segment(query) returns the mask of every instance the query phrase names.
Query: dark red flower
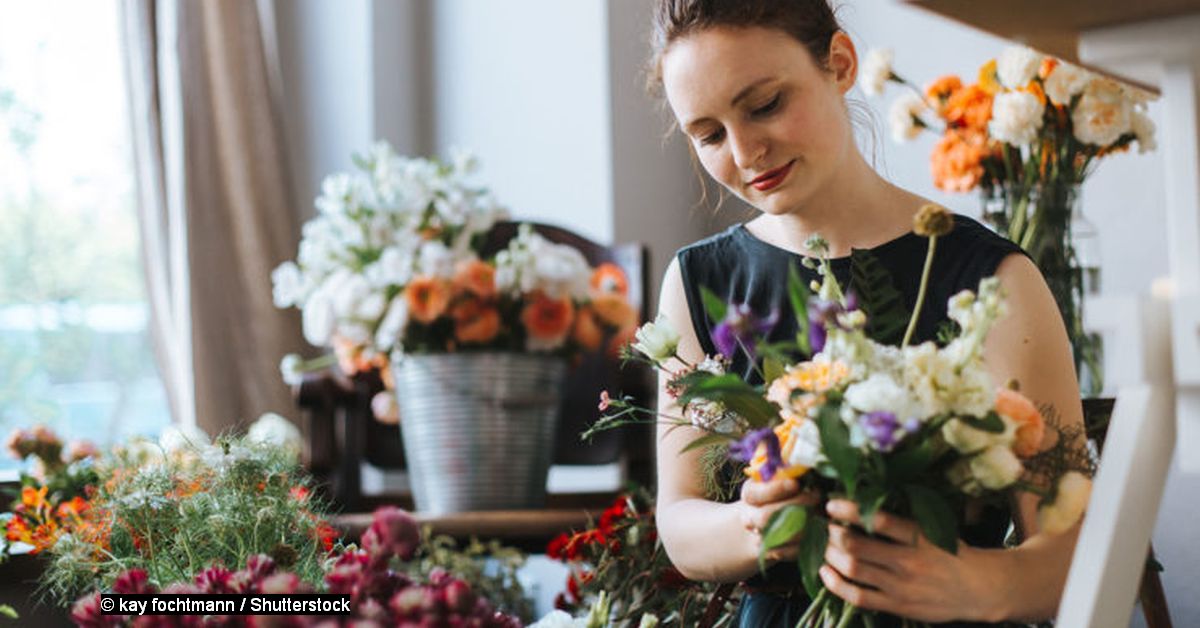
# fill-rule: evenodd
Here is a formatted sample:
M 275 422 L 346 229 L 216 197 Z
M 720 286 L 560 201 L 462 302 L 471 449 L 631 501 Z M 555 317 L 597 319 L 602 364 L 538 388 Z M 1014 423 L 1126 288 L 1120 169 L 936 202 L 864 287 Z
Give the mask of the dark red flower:
M 156 592 L 155 588 L 149 583 L 147 571 L 135 568 L 126 571 L 118 576 L 113 585 L 113 592 L 121 594 L 147 594 Z

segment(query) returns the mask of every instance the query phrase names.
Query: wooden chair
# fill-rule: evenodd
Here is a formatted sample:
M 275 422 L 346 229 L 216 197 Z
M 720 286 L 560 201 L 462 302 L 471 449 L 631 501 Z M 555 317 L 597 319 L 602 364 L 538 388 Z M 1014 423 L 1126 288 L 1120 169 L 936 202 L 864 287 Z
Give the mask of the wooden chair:
M 404 469 L 405 461 L 399 428 L 373 420 L 369 400 L 384 387 L 377 373 L 363 373 L 349 379 L 332 370 L 307 374 L 294 393 L 302 414 L 308 444 L 307 461 L 312 472 L 325 483 L 336 506 L 344 512 L 366 511 L 386 502 L 412 508 L 411 495 L 399 493 L 373 495 L 363 494 L 362 462 L 383 470 Z M 621 463 L 626 479 L 649 486 L 653 479 L 653 441 L 650 426 L 630 426 L 602 434 L 586 444 L 578 436 L 600 416 L 597 404 L 601 389 L 629 394 L 646 404 L 652 399 L 653 373 L 631 364 L 622 369 L 619 359 L 600 351 L 585 356 L 571 371 L 566 382 L 553 464 L 567 467 Z M 593 266 L 608 261 L 624 269 L 629 282 L 628 299 L 643 321 L 646 317 L 647 251 L 642 244 L 601 245 L 562 228 L 534 223 L 535 231 L 550 241 L 576 247 Z M 586 521 L 582 509 L 599 510 L 615 498 L 616 490 L 598 492 L 549 495 L 547 508 L 578 511 L 568 519 L 575 524 Z M 486 257 L 504 248 L 517 233 L 518 223 L 507 222 L 496 225 L 489 235 L 483 253 Z

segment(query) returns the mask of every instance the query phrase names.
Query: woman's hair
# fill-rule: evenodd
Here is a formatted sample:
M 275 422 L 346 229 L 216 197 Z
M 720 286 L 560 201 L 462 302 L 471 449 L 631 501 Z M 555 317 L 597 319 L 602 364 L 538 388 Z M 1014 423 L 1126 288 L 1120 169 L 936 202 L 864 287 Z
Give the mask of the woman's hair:
M 684 36 L 713 27 L 760 27 L 776 29 L 786 33 L 806 47 L 819 67 L 826 69 L 832 36 L 841 29 L 833 11 L 827 0 L 658 0 L 654 18 L 651 43 L 652 53 L 648 77 L 653 86 L 660 85 L 662 80 L 661 65 L 662 56 L 673 42 Z

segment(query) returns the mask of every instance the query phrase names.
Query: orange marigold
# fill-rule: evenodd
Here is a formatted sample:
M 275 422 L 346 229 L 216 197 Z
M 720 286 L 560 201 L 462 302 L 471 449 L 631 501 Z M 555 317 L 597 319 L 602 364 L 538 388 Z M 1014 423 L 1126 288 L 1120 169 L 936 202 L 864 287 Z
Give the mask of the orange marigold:
M 569 297 L 551 298 L 539 291 L 532 294 L 529 302 L 522 311 L 521 320 L 530 337 L 541 343 L 550 344 L 556 344 L 564 339 L 572 324 L 575 313 L 574 305 Z
M 976 188 L 985 172 L 981 162 L 988 154 L 986 137 L 980 133 L 965 131 L 949 130 L 935 146 L 931 158 L 931 168 L 935 186 L 942 190 L 952 192 L 966 192 Z
M 457 267 L 453 282 L 457 290 L 468 292 L 479 298 L 487 299 L 492 297 L 496 294 L 495 277 L 495 267 L 481 260 L 468 260 L 459 263 Z
M 947 100 L 942 115 L 951 127 L 962 127 L 970 130 L 981 131 L 986 131 L 987 125 L 991 118 L 993 95 L 979 85 L 969 85 L 954 92 Z
M 465 343 L 487 343 L 494 339 L 500 331 L 501 321 L 497 308 L 493 305 L 478 299 L 467 299 L 456 304 L 450 312 L 455 324 L 455 337 L 458 342 Z
M 444 280 L 431 277 L 418 277 L 410 282 L 405 288 L 404 295 L 411 318 L 422 323 L 429 324 L 445 313 L 450 302 L 450 292 Z
M 620 266 L 610 262 L 601 263 L 593 272 L 590 281 L 591 288 L 595 293 L 604 294 L 617 294 L 624 297 L 628 295 L 628 280 L 626 274 Z
M 937 79 L 928 85 L 925 91 L 927 100 L 935 104 L 939 115 L 941 114 L 945 107 L 947 101 L 951 95 L 961 89 L 963 84 L 960 78 L 954 75 L 945 75 Z

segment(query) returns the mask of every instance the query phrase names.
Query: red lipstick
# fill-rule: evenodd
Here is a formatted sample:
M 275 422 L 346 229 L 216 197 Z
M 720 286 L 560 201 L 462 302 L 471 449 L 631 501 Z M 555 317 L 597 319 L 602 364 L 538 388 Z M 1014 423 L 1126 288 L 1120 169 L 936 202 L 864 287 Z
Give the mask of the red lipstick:
M 794 163 L 794 159 L 781 167 L 769 171 L 761 175 L 750 181 L 750 185 L 761 192 L 766 192 L 776 187 L 781 184 L 789 173 Z

